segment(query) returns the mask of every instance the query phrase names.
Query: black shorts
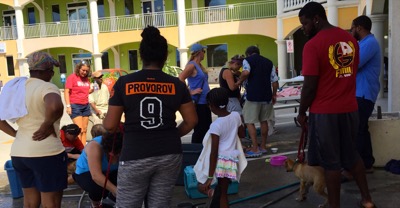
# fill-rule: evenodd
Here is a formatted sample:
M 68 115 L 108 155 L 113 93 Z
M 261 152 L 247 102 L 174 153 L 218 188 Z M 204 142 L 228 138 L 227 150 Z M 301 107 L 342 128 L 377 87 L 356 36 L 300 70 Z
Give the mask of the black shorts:
M 40 192 L 56 192 L 63 191 L 67 186 L 67 154 L 63 152 L 57 155 L 41 157 L 11 157 L 12 159 L 13 166 L 17 174 L 20 179 L 22 188 L 36 188 Z
M 339 170 L 342 168 L 351 169 L 360 158 L 356 148 L 355 141 L 357 135 L 359 119 L 358 118 L 358 111 L 349 113 L 333 114 L 318 114 L 310 113 L 309 118 L 309 137 L 308 160 L 309 165 L 318 165 L 327 170 Z

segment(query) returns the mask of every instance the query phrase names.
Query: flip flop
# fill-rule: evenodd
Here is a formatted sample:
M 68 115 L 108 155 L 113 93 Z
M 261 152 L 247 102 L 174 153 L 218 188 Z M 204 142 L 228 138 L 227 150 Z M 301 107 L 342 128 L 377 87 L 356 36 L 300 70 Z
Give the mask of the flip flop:
M 262 152 L 258 151 L 260 152 L 254 152 L 250 150 L 245 152 L 245 157 L 248 158 L 253 158 L 260 157 L 262 156 Z
M 263 154 L 267 154 L 267 150 L 265 149 L 263 149 L 259 147 L 259 151 Z

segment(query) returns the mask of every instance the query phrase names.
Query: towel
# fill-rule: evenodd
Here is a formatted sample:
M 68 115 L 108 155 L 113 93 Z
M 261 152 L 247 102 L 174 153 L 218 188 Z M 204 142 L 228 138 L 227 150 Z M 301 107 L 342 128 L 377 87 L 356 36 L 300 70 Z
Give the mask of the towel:
M 209 172 L 209 165 L 211 149 L 211 135 L 209 131 L 208 131 L 205 136 L 203 140 L 203 149 L 193 169 L 196 175 L 197 181 L 203 184 L 207 181 Z M 247 165 L 247 160 L 243 151 L 243 147 L 242 147 L 240 139 L 236 137 L 237 141 L 236 145 L 236 149 L 240 152 L 239 156 L 237 180 L 239 182 L 242 171 L 243 172 Z M 216 181 L 215 175 L 212 183 L 213 183 L 217 182 Z
M 26 106 L 25 96 L 26 92 L 25 89 L 25 84 L 28 77 L 17 77 L 7 82 L 5 86 L 4 86 L 0 95 L 0 120 L 8 120 L 13 123 L 18 119 L 24 116 L 28 113 Z

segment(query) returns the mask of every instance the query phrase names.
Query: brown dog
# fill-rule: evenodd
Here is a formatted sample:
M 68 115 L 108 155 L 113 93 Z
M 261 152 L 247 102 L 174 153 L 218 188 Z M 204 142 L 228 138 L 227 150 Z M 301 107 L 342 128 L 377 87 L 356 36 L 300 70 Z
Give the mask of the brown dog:
M 325 190 L 326 185 L 325 181 L 324 170 L 321 166 L 310 166 L 305 163 L 296 162 L 289 158 L 285 161 L 285 165 L 287 172 L 294 172 L 296 176 L 300 179 L 300 186 L 299 197 L 295 200 L 300 201 L 305 200 L 310 186 L 313 185 L 314 191 L 325 198 L 324 204 L 319 205 L 319 208 L 327 207 L 328 201 L 328 196 Z

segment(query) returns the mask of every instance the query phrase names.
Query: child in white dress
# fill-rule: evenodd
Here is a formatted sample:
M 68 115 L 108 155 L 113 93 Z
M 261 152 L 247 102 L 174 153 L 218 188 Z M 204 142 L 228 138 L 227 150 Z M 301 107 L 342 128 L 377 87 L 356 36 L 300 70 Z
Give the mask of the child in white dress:
M 240 154 L 244 154 L 242 149 L 238 149 L 237 143 L 240 142 L 239 138 L 243 138 L 245 134 L 244 127 L 241 120 L 240 114 L 236 112 L 227 112 L 227 106 L 229 99 L 227 90 L 223 88 L 213 88 L 207 95 L 207 101 L 212 112 L 218 116 L 218 117 L 210 126 L 209 132 L 211 136 L 211 151 L 209 159 L 209 168 L 207 181 L 203 184 L 199 184 L 198 189 L 202 192 L 210 196 L 210 192 L 212 192 L 211 185 L 215 176 L 218 180 L 218 184 L 216 190 L 220 191 L 219 196 L 220 208 L 225 208 L 229 207 L 227 192 L 230 181 L 239 179 L 238 163 Z

